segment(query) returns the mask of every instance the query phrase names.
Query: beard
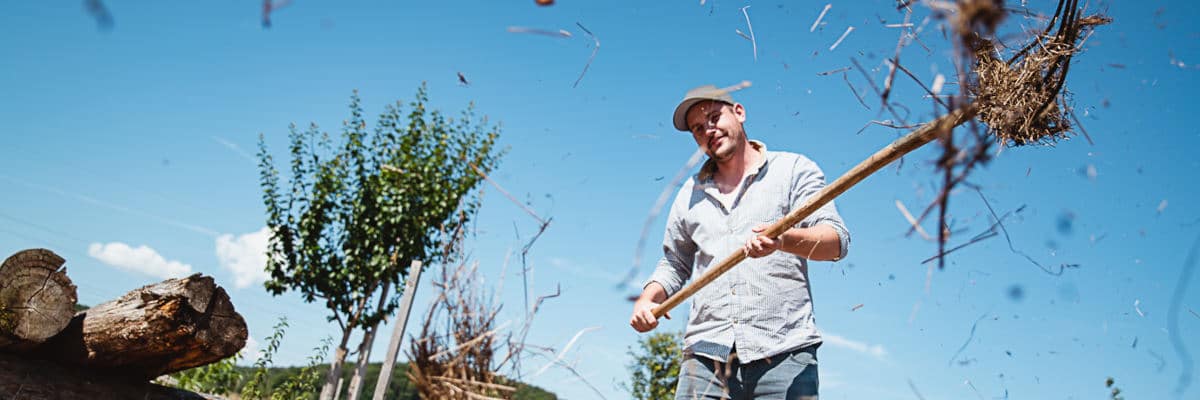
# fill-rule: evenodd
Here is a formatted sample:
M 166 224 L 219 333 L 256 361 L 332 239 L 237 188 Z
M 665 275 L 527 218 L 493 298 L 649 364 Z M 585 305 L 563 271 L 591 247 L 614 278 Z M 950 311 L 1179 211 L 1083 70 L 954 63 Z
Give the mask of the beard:
M 712 159 L 718 161 L 724 161 L 732 158 L 738 149 L 740 135 L 736 132 L 728 131 L 723 131 L 705 144 L 705 153 Z

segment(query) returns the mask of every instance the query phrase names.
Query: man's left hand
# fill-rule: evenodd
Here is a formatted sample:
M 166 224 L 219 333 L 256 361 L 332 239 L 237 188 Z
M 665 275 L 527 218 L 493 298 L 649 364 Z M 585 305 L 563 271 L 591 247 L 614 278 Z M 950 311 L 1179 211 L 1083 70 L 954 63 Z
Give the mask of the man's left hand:
M 778 238 L 772 238 L 761 235 L 754 235 L 744 246 L 744 251 L 747 256 L 753 258 L 758 258 L 770 255 L 780 248 L 781 240 Z M 757 234 L 761 233 L 767 229 L 770 225 L 757 225 L 752 231 Z

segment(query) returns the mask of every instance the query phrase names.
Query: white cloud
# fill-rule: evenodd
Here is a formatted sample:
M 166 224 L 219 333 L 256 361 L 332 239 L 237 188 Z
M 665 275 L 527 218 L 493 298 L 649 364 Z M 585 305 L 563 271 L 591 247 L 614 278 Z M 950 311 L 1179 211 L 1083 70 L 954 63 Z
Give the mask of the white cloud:
M 625 278 L 624 274 L 615 273 L 610 270 L 606 270 L 596 269 L 576 262 L 570 259 L 559 257 L 550 257 L 546 260 L 550 266 L 556 269 L 567 272 L 580 277 L 592 278 L 619 284 Z M 639 285 L 645 280 L 640 281 L 632 281 L 634 286 Z
M 822 337 L 825 343 L 834 346 L 847 349 L 881 359 L 887 355 L 887 352 L 882 345 L 873 345 L 848 339 L 834 334 L 826 333 L 822 333 Z
M 248 335 L 245 345 L 238 353 L 241 357 L 240 364 L 251 365 L 256 362 L 261 355 L 258 341 Z
M 242 158 L 249 161 L 252 165 L 257 166 L 259 161 L 253 156 L 244 150 L 237 144 L 221 137 L 212 136 L 213 139 Z
M 235 278 L 235 287 L 243 288 L 264 282 L 269 277 L 266 271 L 268 245 L 270 236 L 270 231 L 266 226 L 258 231 L 240 235 L 235 238 L 233 234 L 223 234 L 216 238 L 216 253 L 221 267 L 233 273 Z
M 820 373 L 819 382 L 820 388 L 828 389 L 832 389 L 844 387 L 847 385 L 847 381 L 843 378 L 846 378 L 836 370 L 832 370 L 829 368 L 820 370 L 819 375 Z
M 192 269 L 191 265 L 172 260 L 168 261 L 155 250 L 145 245 L 133 248 L 124 243 L 118 242 L 106 243 L 108 244 L 93 243 L 88 246 L 88 255 L 104 263 L 124 270 L 136 272 L 164 279 L 185 277 L 191 274 Z

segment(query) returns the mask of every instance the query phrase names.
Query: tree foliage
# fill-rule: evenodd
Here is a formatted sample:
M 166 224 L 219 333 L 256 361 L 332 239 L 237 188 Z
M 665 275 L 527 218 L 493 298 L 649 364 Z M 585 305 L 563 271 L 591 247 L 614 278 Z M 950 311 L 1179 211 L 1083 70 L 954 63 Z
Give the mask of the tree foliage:
M 235 355 L 214 363 L 178 372 L 171 375 L 176 381 L 174 386 L 186 390 L 196 392 L 220 395 L 235 393 L 243 377 L 237 372 L 235 362 L 240 359 L 240 355 Z
M 657 332 L 639 339 L 637 350 L 631 349 L 627 352 L 634 359 L 628 366 L 631 376 L 630 384 L 625 388 L 630 391 L 632 399 L 643 400 L 667 400 L 674 399 L 682 357 L 682 335 L 677 332 Z
M 290 376 L 278 387 L 271 392 L 271 400 L 290 400 L 310 397 L 316 390 L 320 381 L 321 365 L 332 341 L 332 337 L 327 337 L 321 341 L 321 345 L 313 349 L 313 353 L 309 356 L 307 365 L 300 369 L 297 374 Z
M 275 296 L 294 289 L 308 302 L 322 301 L 331 313 L 329 319 L 338 323 L 343 332 L 328 379 L 335 379 L 346 352 L 346 342 L 354 328 L 373 326 L 396 310 L 400 290 L 389 296 L 388 286 L 402 287 L 412 261 L 419 260 L 428 265 L 441 260 L 444 246 L 460 225 L 469 222 L 479 207 L 479 193 L 473 190 L 483 179 L 471 166 L 486 174 L 496 166 L 503 152 L 495 147 L 500 129 L 475 116 L 471 105 L 456 119 L 447 117 L 437 110 L 428 110 L 427 88 L 422 84 L 405 114 L 400 102 L 386 107 L 373 130 L 369 133 L 357 92 L 350 98 L 351 117 L 344 122 L 339 144 L 313 124 L 302 132 L 293 124 L 290 129 L 290 185 L 285 189 L 263 138 L 259 140 L 260 178 L 271 237 L 267 270 L 271 278 L 264 285 Z
M 277 353 L 288 324 L 286 317 L 281 317 L 274 327 L 271 335 L 265 338 L 267 344 L 265 348 L 261 350 L 257 358 L 250 374 L 250 378 L 241 390 L 241 398 L 249 400 L 256 400 L 265 398 L 269 391 L 267 386 L 268 370 L 273 361 L 273 356 Z

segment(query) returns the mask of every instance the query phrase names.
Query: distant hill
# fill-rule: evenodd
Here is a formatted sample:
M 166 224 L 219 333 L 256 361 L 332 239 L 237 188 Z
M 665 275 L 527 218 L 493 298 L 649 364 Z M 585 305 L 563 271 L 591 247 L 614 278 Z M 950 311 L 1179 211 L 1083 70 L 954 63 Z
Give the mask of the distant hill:
M 409 382 L 406 373 L 408 367 L 406 363 L 398 363 L 393 370 L 392 377 L 385 399 L 392 400 L 419 400 L 415 389 Z M 556 395 L 537 387 L 514 381 L 507 381 L 502 383 L 518 388 L 512 400 L 558 400 Z M 302 367 L 274 367 L 268 369 L 267 386 L 272 389 L 292 376 L 298 374 Z M 372 363 L 368 365 L 363 388 L 359 399 L 370 399 L 374 392 L 378 375 L 381 367 L 381 363 Z M 343 369 L 343 386 L 340 399 L 348 398 L 347 391 L 354 367 L 353 363 L 349 361 Z M 238 366 L 237 371 L 244 377 L 249 377 L 253 375 L 255 368 Z M 323 377 L 328 369 L 328 365 L 321 367 L 321 372 L 319 376 Z M 316 399 L 318 394 L 314 393 L 311 398 Z M 321 386 L 319 381 L 316 386 Z

